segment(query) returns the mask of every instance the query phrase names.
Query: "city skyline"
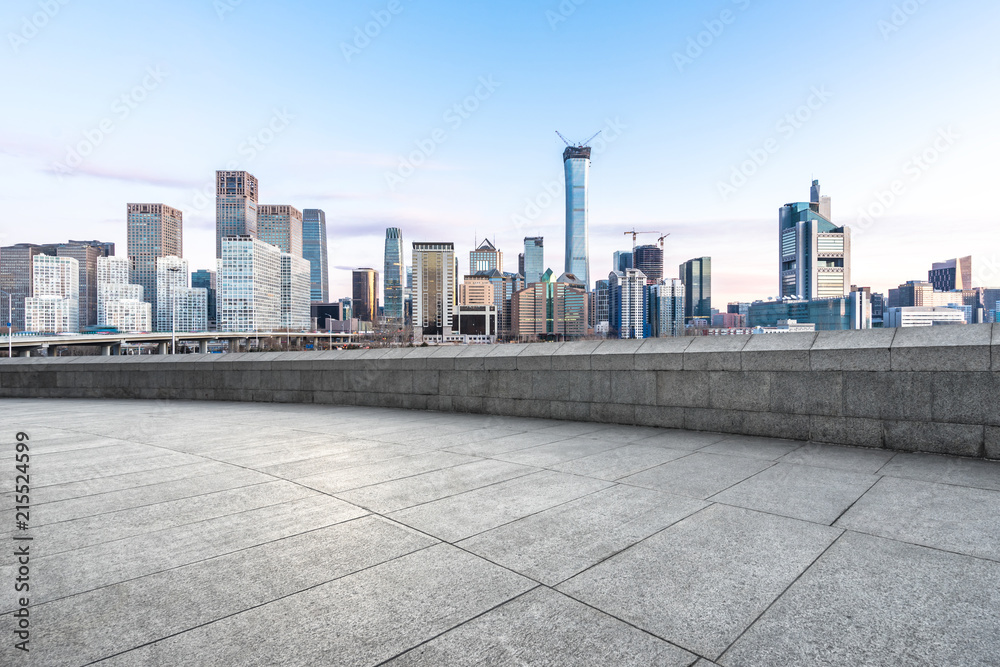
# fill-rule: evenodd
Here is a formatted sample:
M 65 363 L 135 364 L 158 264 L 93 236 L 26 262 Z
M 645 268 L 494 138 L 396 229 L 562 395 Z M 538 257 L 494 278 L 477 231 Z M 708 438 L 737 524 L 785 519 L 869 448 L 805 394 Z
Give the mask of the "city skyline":
M 331 251 L 331 299 L 350 293 L 350 270 L 381 265 L 384 230 L 398 226 L 409 240 L 452 238 L 460 251 L 476 235 L 489 237 L 513 259 L 525 235 L 550 238 L 547 268 L 563 267 L 564 207 L 546 188 L 562 180 L 557 127 L 576 139 L 600 129 L 591 172 L 590 250 L 592 283 L 611 269 L 611 253 L 628 249 L 620 234 L 632 226 L 666 231 L 665 267 L 695 256 L 713 256 L 715 297 L 725 301 L 775 297 L 773 219 L 780 204 L 799 200 L 803 181 L 818 177 L 837 198 L 834 219 L 855 229 L 853 279 L 880 291 L 925 274 L 927 264 L 982 248 L 975 265 L 992 268 L 978 284 L 994 283 L 993 212 L 981 193 L 990 187 L 990 165 L 1000 141 L 988 104 L 966 105 L 963 94 L 989 79 L 992 63 L 977 54 L 976 44 L 990 37 L 1000 9 L 984 2 L 930 3 L 894 22 L 892 2 L 846 2 L 834 7 L 766 6 L 742 0 L 711 7 L 668 8 L 637 2 L 629 13 L 596 4 L 574 4 L 573 12 L 516 1 L 501 9 L 403 6 L 364 48 L 354 46 L 355 34 L 386 8 L 379 2 L 335 12 L 313 1 L 270 7 L 224 2 L 227 10 L 189 1 L 153 9 L 84 13 L 67 4 L 28 40 L 20 34 L 38 4 L 16 1 L 0 11 L 9 32 L 0 70 L 13 87 L 37 91 L 32 103 L 6 109 L 0 137 L 0 167 L 10 217 L 31 223 L 32 239 L 7 222 L 0 226 L 0 244 L 58 242 L 85 227 L 91 236 L 126 244 L 119 207 L 130 201 L 163 202 L 184 212 L 186 249 L 192 267 L 211 268 L 215 224 L 213 172 L 230 167 L 248 170 L 265 184 L 261 199 L 326 210 Z M 777 22 L 827 41 L 826 53 L 782 57 L 765 37 Z M 307 45 L 300 54 L 258 54 L 241 33 L 265 29 Z M 259 78 L 251 104 L 241 92 L 248 75 L 221 76 L 228 58 L 242 59 Z M 205 39 L 186 51 L 155 37 L 180 25 Z M 560 55 L 570 45 L 600 36 L 589 53 L 569 62 Z M 653 59 L 633 45 L 655 31 L 660 48 Z M 512 33 L 525 42 L 524 57 L 511 57 L 507 44 Z M 318 91 L 321 87 L 356 91 L 342 100 Z M 95 38 L 111 45 L 97 54 L 81 45 Z M 452 63 L 432 76 L 420 73 L 440 62 Z M 861 211 L 874 212 L 868 225 L 859 225 Z M 407 96 L 406 113 L 397 111 L 399 94 Z M 411 161 L 422 143 L 430 155 Z M 962 233 L 939 235 L 942 223 Z M 74 95 L 74 105 L 58 103 L 64 94 Z

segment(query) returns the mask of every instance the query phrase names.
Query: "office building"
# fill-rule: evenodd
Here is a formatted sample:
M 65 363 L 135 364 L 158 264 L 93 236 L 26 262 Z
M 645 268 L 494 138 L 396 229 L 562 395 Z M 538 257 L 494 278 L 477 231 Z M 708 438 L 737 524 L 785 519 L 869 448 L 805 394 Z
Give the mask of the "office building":
M 914 307 L 897 307 L 889 308 L 886 312 L 885 328 L 890 328 L 966 324 L 966 314 L 960 309 L 949 307 Z
M 353 287 L 353 305 L 354 317 L 365 322 L 377 322 L 378 296 L 378 273 L 372 268 L 361 268 L 353 271 L 352 283 Z
M 679 270 L 679 277 L 685 288 L 684 306 L 685 310 L 685 319 L 704 318 L 710 320 L 712 314 L 711 295 L 711 257 L 702 257 L 690 260 L 680 265 Z
M 513 323 L 512 298 L 515 293 L 524 287 L 524 281 L 522 275 L 506 272 L 502 272 L 496 269 L 492 269 L 463 278 L 468 285 L 478 281 L 487 281 L 492 285 L 494 293 L 492 303 L 497 306 L 499 322 L 499 336 L 503 338 L 511 336 L 513 332 Z
M 685 287 L 682 281 L 678 279 L 670 279 L 658 283 L 649 287 L 649 310 L 650 336 L 655 337 L 675 337 L 684 335 L 684 309 Z
M 384 252 L 384 313 L 387 320 L 401 325 L 405 319 L 405 293 L 406 269 L 404 257 L 402 231 L 398 228 L 388 228 L 386 232 Z
M 928 282 L 932 283 L 935 290 L 943 292 L 968 289 L 972 289 L 972 256 L 953 259 L 943 262 L 933 263 L 932 268 L 928 273 Z
M 128 257 L 116 256 L 105 256 L 98 258 L 96 265 L 97 273 L 97 285 L 110 284 L 126 285 L 130 284 L 131 272 L 131 262 Z
M 97 249 L 100 257 L 108 257 L 115 256 L 115 250 L 116 244 L 113 242 L 107 242 L 95 240 L 85 241 L 70 240 L 66 243 L 70 245 L 83 245 L 93 247 Z
M 595 312 L 593 318 L 595 328 L 601 328 L 602 323 L 606 327 L 610 320 L 609 309 L 609 280 L 597 280 L 595 287 Z
M 280 257 L 281 265 L 281 327 L 286 330 L 305 331 L 310 328 L 311 320 L 310 306 L 311 286 L 311 267 L 309 261 L 299 256 L 283 252 Z
M 433 242 L 413 242 L 413 325 L 415 342 L 439 342 L 452 334 L 453 320 L 456 302 L 456 261 L 453 243 Z
M 727 313 L 736 314 L 743 316 L 745 322 L 748 322 L 749 316 L 750 302 L 730 302 L 727 306 Z
M 851 330 L 872 328 L 872 314 L 870 294 L 862 288 L 840 297 L 812 300 L 787 299 L 782 301 L 757 301 L 750 306 L 748 326 L 768 328 L 777 326 L 780 321 L 793 320 L 797 322 L 814 324 L 817 331 Z
M 49 248 L 35 244 L 23 243 L 0 248 L 0 289 L 8 295 L 11 301 L 12 309 L 11 329 L 16 332 L 24 331 L 26 322 L 25 299 L 32 296 L 34 269 L 33 257 L 42 254 L 50 254 L 54 255 L 54 251 Z M 7 309 L 6 295 L 0 295 L 0 308 Z
M 459 285 L 459 305 L 495 305 L 495 292 L 494 287 L 488 275 L 475 275 L 471 276 L 465 276 L 464 282 Z
M 74 333 L 79 331 L 79 264 L 76 258 L 37 254 L 32 257 L 33 268 L 32 283 L 32 296 L 26 298 L 24 303 L 26 331 L 53 333 Z
M 542 276 L 545 271 L 544 258 L 544 241 L 543 237 L 525 237 L 524 242 L 523 265 L 519 267 L 519 273 L 524 276 L 525 286 L 540 281 Z
M 289 253 L 297 257 L 303 257 L 303 217 L 301 212 L 293 206 L 283 205 L 259 204 L 257 208 L 257 238 L 271 245 L 278 247 L 282 252 Z
M 590 283 L 589 260 L 589 178 L 591 162 L 591 148 L 584 146 L 567 146 L 563 155 L 566 184 L 565 272 L 577 276 L 589 288 Z
M 161 204 L 127 204 L 127 249 L 132 271 L 130 283 L 141 285 L 144 290 L 144 296 L 151 304 L 154 317 L 153 327 L 156 327 L 155 317 L 157 313 L 157 280 L 156 263 L 158 258 L 171 256 L 183 257 L 183 216 L 180 210 Z
M 258 180 L 246 171 L 216 171 L 216 257 L 222 257 L 223 240 L 228 237 L 245 237 L 258 238 Z
M 442 342 L 466 344 L 491 344 L 496 343 L 498 335 L 498 322 L 496 305 L 467 305 L 461 304 L 456 307 L 453 319 L 452 334 Z
M 303 214 L 303 257 L 310 262 L 311 301 L 325 303 L 329 301 L 329 278 L 327 237 L 325 211 L 318 209 L 304 209 Z
M 640 339 L 648 337 L 647 298 L 647 285 L 646 276 L 637 269 L 628 269 L 623 272 L 610 272 L 609 277 L 609 300 L 610 332 L 614 337 L 622 339 Z
M 55 245 L 55 255 L 61 257 L 70 257 L 77 260 L 79 267 L 79 325 L 81 329 L 88 326 L 94 326 L 97 322 L 97 293 L 98 289 L 97 268 L 97 259 L 104 257 L 105 245 L 92 245 L 88 242 L 69 242 Z
M 276 247 L 249 236 L 223 238 L 221 263 L 218 278 L 218 329 L 225 332 L 271 332 L 280 328 L 281 316 L 281 251 Z
M 744 328 L 748 325 L 745 317 L 738 313 L 727 313 L 714 313 L 711 319 L 711 325 L 713 328 L 728 329 L 733 329 Z
M 588 294 L 580 285 L 557 280 L 550 269 L 544 272 L 540 280 L 516 292 L 512 297 L 513 321 L 512 335 L 522 342 L 541 340 L 563 341 L 587 335 L 588 323 L 587 311 Z
M 615 251 L 613 257 L 612 271 L 623 272 L 627 269 L 634 268 L 633 260 L 634 261 L 633 251 Z
M 180 332 L 205 332 L 208 328 L 207 315 L 208 311 L 207 296 L 207 290 L 203 288 L 195 288 L 183 286 L 171 287 L 169 292 L 170 314 L 170 321 L 164 323 L 163 331 Z
M 477 248 L 470 252 L 470 273 L 474 274 L 496 270 L 502 272 L 503 270 L 503 254 L 487 238 Z
M 656 245 L 646 245 L 636 247 L 633 252 L 633 256 L 634 268 L 638 269 L 646 275 L 648 284 L 653 285 L 659 284 L 663 279 L 663 249 Z
M 217 271 L 203 269 L 191 273 L 191 287 L 205 289 L 207 294 L 207 312 L 208 330 L 217 330 Z
M 831 220 L 831 199 L 820 195 L 819 181 L 813 181 L 810 202 L 789 203 L 779 209 L 779 299 L 792 298 L 811 300 L 842 296 L 848 293 L 851 282 L 851 239 L 850 230 L 847 226 L 838 227 Z
M 173 311 L 176 303 L 175 290 L 189 288 L 189 282 L 188 261 L 181 258 L 170 256 L 156 259 L 157 278 L 156 283 L 157 296 L 156 301 L 156 317 L 154 323 L 157 331 L 165 332 L 174 330 L 175 322 Z
M 99 284 L 98 291 L 98 318 L 97 325 L 103 327 L 116 325 L 111 323 L 108 313 L 113 312 L 118 313 L 120 318 L 124 316 L 121 309 L 125 308 L 130 313 L 129 317 L 140 317 L 145 309 L 137 309 L 128 305 L 122 306 L 117 303 L 123 301 L 129 302 L 133 301 L 145 303 L 144 298 L 144 288 L 140 285 L 104 282 Z M 148 332 L 152 330 L 151 325 L 152 312 L 150 304 L 146 303 L 149 308 L 150 322 L 146 324 L 145 328 L 133 330 Z M 123 331 L 134 332 L 130 328 Z
M 151 304 L 138 299 L 118 299 L 107 301 L 103 304 L 100 326 L 117 328 L 121 333 L 146 333 L 152 330 L 151 322 L 152 318 Z M 142 286 L 127 286 L 135 288 L 141 291 Z

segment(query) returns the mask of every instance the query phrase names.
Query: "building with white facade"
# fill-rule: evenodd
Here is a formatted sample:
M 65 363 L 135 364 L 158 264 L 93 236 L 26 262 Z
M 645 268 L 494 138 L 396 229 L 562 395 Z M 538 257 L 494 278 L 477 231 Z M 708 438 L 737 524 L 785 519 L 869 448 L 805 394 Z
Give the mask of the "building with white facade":
M 218 310 L 218 330 L 226 332 L 263 332 L 276 331 L 281 325 L 281 249 L 249 236 L 232 236 L 221 239 L 222 257 L 219 265 L 217 306 Z
M 927 326 L 950 324 L 967 324 L 966 315 L 962 310 L 950 307 L 926 307 L 915 306 L 911 307 L 897 307 L 888 309 L 884 326 L 888 328 Z
M 79 263 L 75 258 L 46 255 L 36 255 L 32 258 L 33 268 L 32 296 L 25 299 L 25 318 L 27 331 L 53 333 L 71 333 L 79 331 Z
M 311 325 L 311 262 L 299 256 L 283 252 L 280 257 L 281 263 L 281 327 L 288 330 L 303 331 L 308 330 Z
M 174 256 L 156 258 L 156 295 L 155 326 L 158 331 L 167 332 L 173 330 L 173 310 L 175 300 L 172 295 L 173 291 L 178 288 L 188 288 L 189 282 L 188 262 L 184 259 Z
M 453 321 L 457 299 L 457 264 L 453 243 L 428 243 L 414 242 L 413 247 L 413 325 L 415 342 L 442 342 L 453 333 Z
M 116 327 L 121 333 L 139 333 L 150 332 L 152 328 L 152 305 L 139 299 L 118 299 L 105 302 L 102 317 L 101 326 Z M 142 290 L 142 285 L 130 286 Z
M 172 320 L 164 323 L 167 330 L 179 332 L 204 332 L 208 330 L 208 290 L 203 288 L 173 287 L 170 292 Z
M 641 270 L 629 268 L 622 272 L 610 272 L 609 277 L 609 312 L 611 319 L 610 326 L 612 334 L 621 339 L 641 339 L 646 337 L 646 290 L 647 278 Z
M 651 328 L 651 337 L 675 337 L 684 335 L 684 308 L 685 284 L 679 279 L 669 279 L 650 287 L 649 308 L 649 317 Z
M 115 326 L 108 323 L 107 314 L 111 309 L 117 310 L 118 307 L 113 305 L 118 301 L 144 301 L 144 287 L 139 285 L 112 283 L 99 283 L 98 290 L 98 327 Z M 141 331 L 150 331 L 151 323 Z

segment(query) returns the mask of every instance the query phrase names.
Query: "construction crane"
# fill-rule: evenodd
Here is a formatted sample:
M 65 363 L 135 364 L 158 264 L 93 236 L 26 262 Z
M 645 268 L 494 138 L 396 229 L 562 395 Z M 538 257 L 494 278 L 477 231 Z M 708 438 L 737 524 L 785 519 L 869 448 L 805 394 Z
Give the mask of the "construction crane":
M 666 238 L 672 234 L 668 233 L 664 235 L 659 237 L 658 242 L 661 250 L 664 250 L 664 242 L 665 238 Z
M 633 251 L 637 245 L 637 239 L 638 235 L 647 234 L 663 234 L 659 231 L 647 231 L 639 232 L 634 230 L 623 233 L 626 235 L 633 235 Z
M 577 145 L 572 144 L 565 136 L 563 136 L 560 132 L 556 131 L 556 133 L 564 142 L 568 147 L 575 148 L 581 148 L 585 147 L 594 139 L 601 133 L 601 131 L 597 132 L 591 137 L 585 141 Z

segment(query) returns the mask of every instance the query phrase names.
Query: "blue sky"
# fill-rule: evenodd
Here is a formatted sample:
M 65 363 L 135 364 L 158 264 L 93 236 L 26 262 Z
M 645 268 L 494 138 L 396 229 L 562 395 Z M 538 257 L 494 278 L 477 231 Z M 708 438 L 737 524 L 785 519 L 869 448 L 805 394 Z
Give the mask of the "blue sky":
M 834 221 L 855 227 L 853 281 L 881 290 L 925 275 L 931 262 L 974 253 L 978 284 L 1000 285 L 995 188 L 1000 132 L 997 127 L 1000 5 L 984 0 L 845 0 L 841 2 L 721 0 L 700 3 L 587 0 L 487 3 L 368 0 L 360 2 L 197 0 L 151 3 L 99 0 L 7 0 L 0 11 L 0 74 L 7 104 L 0 106 L 0 244 L 85 238 L 117 241 L 124 254 L 126 202 L 164 202 L 185 211 L 185 254 L 195 269 L 214 265 L 213 171 L 233 165 L 258 176 L 262 201 L 327 211 L 333 296 L 349 294 L 349 267 L 381 266 L 384 227 L 400 226 L 406 241 L 454 240 L 465 268 L 476 237 L 494 237 L 514 271 L 523 236 L 544 235 L 547 265 L 562 271 L 565 215 L 559 194 L 551 204 L 547 189 L 562 179 L 559 131 L 578 141 L 603 128 L 609 140 L 595 154 L 591 175 L 591 274 L 606 275 L 613 251 L 631 247 L 630 229 L 665 231 L 668 275 L 682 260 L 713 256 L 715 303 L 772 297 L 777 283 L 777 208 L 806 198 L 812 177 L 833 197 Z M 355 41 L 366 28 L 376 36 Z

